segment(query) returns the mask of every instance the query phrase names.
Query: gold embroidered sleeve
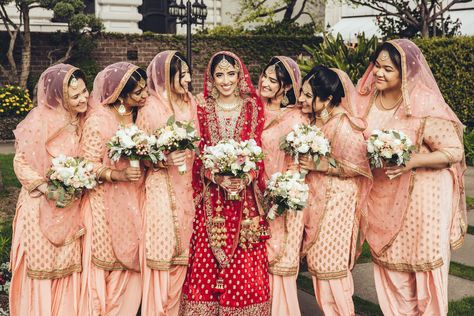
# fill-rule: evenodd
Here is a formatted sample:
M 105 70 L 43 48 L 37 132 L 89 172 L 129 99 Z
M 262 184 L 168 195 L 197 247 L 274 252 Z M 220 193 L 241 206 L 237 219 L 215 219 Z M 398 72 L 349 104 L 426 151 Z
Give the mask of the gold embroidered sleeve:
M 100 131 L 100 122 L 94 117 L 89 118 L 84 125 L 82 137 L 81 142 L 81 151 L 85 159 L 91 162 L 94 166 L 94 170 L 96 173 L 97 178 L 99 178 L 105 169 L 102 163 L 103 158 L 105 154 L 106 148 L 105 142 Z
M 14 157 L 13 164 L 15 173 L 18 179 L 23 186 L 29 192 L 31 196 L 36 197 L 42 194 L 38 190 L 37 192 L 36 188 L 47 181 L 47 180 L 36 171 L 32 169 L 28 163 L 24 152 L 17 152 Z
M 456 163 L 462 160 L 464 153 L 463 145 L 457 133 L 453 122 L 441 119 L 433 118 L 428 118 L 425 125 L 423 142 L 433 151 L 438 151 L 444 154 L 447 158 L 450 164 Z

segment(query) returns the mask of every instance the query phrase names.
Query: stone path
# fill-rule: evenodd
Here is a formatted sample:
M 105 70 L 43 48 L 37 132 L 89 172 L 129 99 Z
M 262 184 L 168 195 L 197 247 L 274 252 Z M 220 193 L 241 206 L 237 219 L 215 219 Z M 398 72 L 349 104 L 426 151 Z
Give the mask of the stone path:
M 14 153 L 14 143 L 12 142 L 3 142 L 1 143 L 0 144 L 0 154 L 5 154 Z
M 315 297 L 299 289 L 298 294 L 298 299 L 301 312 L 301 316 L 324 316 L 323 312 L 319 309 L 319 307 L 316 303 Z

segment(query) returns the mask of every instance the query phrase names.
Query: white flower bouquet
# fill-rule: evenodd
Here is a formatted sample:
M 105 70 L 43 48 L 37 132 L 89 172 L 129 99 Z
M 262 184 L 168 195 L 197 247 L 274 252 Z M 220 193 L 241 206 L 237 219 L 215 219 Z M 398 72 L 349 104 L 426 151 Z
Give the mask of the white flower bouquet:
M 213 146 L 205 146 L 202 158 L 205 168 L 210 170 L 212 174 L 226 175 L 236 177 L 243 177 L 252 170 L 258 170 L 257 163 L 263 160 L 264 156 L 261 147 L 257 145 L 256 141 L 252 139 L 239 142 L 232 140 L 224 140 Z M 227 198 L 239 200 L 239 192 L 231 192 Z
M 109 150 L 108 155 L 113 161 L 117 161 L 122 157 L 129 158 L 131 167 L 139 167 L 139 160 L 148 160 L 156 163 L 165 159 L 165 157 L 162 151 L 157 145 L 157 139 L 155 135 L 149 135 L 142 131 L 135 125 L 128 126 L 130 127 L 121 126 L 116 133 L 107 144 Z
M 299 124 L 294 126 L 292 131 L 282 138 L 280 142 L 280 148 L 287 153 L 294 157 L 295 163 L 298 164 L 300 155 L 310 155 L 316 164 L 319 164 L 320 158 L 324 156 L 330 158 L 330 153 L 331 149 L 329 141 L 325 137 L 321 130 L 317 126 L 303 124 Z M 307 170 L 302 169 L 301 173 L 304 177 L 307 173 Z M 334 159 L 329 159 L 330 164 L 334 166 L 335 162 Z
M 155 131 L 155 135 L 157 139 L 157 146 L 167 153 L 180 150 L 187 150 L 185 149 L 193 150 L 196 148 L 195 143 L 201 139 L 196 133 L 195 127 L 193 122 L 189 121 L 176 121 L 173 115 L 168 120 L 166 126 Z M 182 174 L 186 173 L 186 164 L 178 166 L 179 173 Z
M 57 195 L 56 207 L 61 208 L 67 207 L 71 202 L 80 197 L 85 189 L 93 189 L 97 184 L 92 163 L 89 162 L 81 158 L 67 157 L 64 155 L 60 155 L 53 159 L 51 169 L 47 172 L 48 182 L 48 198 L 52 198 L 55 191 Z
M 274 220 L 277 216 L 281 216 L 285 211 L 290 210 L 299 211 L 303 210 L 306 206 L 309 194 L 309 188 L 308 186 L 301 177 L 299 173 L 295 173 L 288 171 L 283 174 L 279 172 L 273 174 L 268 182 L 264 195 L 266 205 L 272 205 L 268 212 L 267 219 Z
M 395 130 L 373 130 L 367 141 L 367 148 L 369 161 L 372 168 L 382 168 L 384 165 L 389 166 L 398 166 L 405 165 L 410 158 L 412 153 L 416 148 L 411 141 L 403 132 Z

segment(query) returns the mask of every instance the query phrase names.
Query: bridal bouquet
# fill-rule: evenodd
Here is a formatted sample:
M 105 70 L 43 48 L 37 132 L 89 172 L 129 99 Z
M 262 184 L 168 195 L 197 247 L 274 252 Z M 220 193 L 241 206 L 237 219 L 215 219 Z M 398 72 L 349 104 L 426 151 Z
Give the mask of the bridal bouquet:
M 373 130 L 367 141 L 367 148 L 369 161 L 372 168 L 381 168 L 385 165 L 390 166 L 396 166 L 405 165 L 407 161 L 411 158 L 411 155 L 415 148 L 411 141 L 403 132 L 395 130 Z
M 325 137 L 321 130 L 315 126 L 303 124 L 299 124 L 294 126 L 292 131 L 282 138 L 280 144 L 280 148 L 287 153 L 294 157 L 295 163 L 299 164 L 299 155 L 310 155 L 317 165 L 319 162 L 321 157 L 325 156 L 329 158 L 331 149 L 329 141 Z M 307 170 L 302 170 L 301 173 L 303 176 L 307 174 Z M 331 165 L 335 163 L 334 160 L 330 159 Z
M 187 121 L 176 121 L 173 115 L 168 120 L 166 126 L 155 131 L 156 139 L 157 137 L 157 146 L 165 152 L 170 153 L 174 151 L 189 149 L 189 150 L 193 150 L 196 148 L 195 143 L 201 139 L 197 136 L 195 128 L 193 122 Z M 179 173 L 182 174 L 186 173 L 186 164 L 178 166 Z
M 308 186 L 301 177 L 299 173 L 295 173 L 288 171 L 283 174 L 279 172 L 272 175 L 267 185 L 264 196 L 267 205 L 272 205 L 268 213 L 267 218 L 271 220 L 275 219 L 276 216 L 281 216 L 285 211 L 290 210 L 300 211 L 304 209 L 308 200 L 309 190 Z
M 97 184 L 92 163 L 89 162 L 81 158 L 67 157 L 64 155 L 60 155 L 52 160 L 52 168 L 47 172 L 48 184 L 48 198 L 52 198 L 53 191 L 57 192 L 58 196 L 56 203 L 56 207 L 63 208 L 69 205 L 74 200 L 80 197 L 85 189 L 93 189 Z
M 245 141 L 237 142 L 233 140 L 224 140 L 213 146 L 205 146 L 202 158 L 205 168 L 210 170 L 212 174 L 227 175 L 237 177 L 243 177 L 244 175 L 252 170 L 258 170 L 257 163 L 263 160 L 264 156 L 261 147 L 258 146 L 255 140 L 251 139 Z M 238 192 L 231 192 L 228 199 L 238 199 Z
M 117 161 L 122 157 L 127 157 L 130 161 L 130 166 L 139 168 L 139 160 L 149 160 L 156 164 L 159 161 L 163 161 L 165 157 L 161 149 L 157 145 L 157 139 L 155 135 L 149 135 L 142 131 L 135 125 L 128 126 L 130 127 L 121 126 L 116 133 L 107 144 L 109 150 L 108 155 L 111 160 Z

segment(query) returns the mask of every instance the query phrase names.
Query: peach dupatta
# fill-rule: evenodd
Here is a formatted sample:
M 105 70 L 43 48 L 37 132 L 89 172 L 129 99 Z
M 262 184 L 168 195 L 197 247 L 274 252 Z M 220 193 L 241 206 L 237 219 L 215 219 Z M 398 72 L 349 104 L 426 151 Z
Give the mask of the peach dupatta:
M 412 41 L 405 39 L 387 41 L 394 46 L 401 55 L 402 92 L 403 102 L 395 112 L 394 119 L 384 128 L 401 130 L 406 133 L 420 150 L 423 140 L 424 123 L 427 118 L 437 118 L 452 122 L 462 143 L 463 133 L 463 125 L 443 98 L 435 79 L 420 49 Z M 411 193 L 414 179 L 414 172 L 410 172 L 392 180 L 381 180 L 386 188 L 382 197 L 371 194 L 369 205 L 369 227 L 367 238 L 372 250 L 379 256 L 392 244 L 402 227 Z M 371 63 L 361 79 L 359 80 L 357 88 L 358 93 L 357 112 L 360 116 L 367 117 L 377 92 L 373 72 L 374 64 Z M 463 176 L 466 169 L 464 158 L 460 163 L 453 164 L 450 169 L 455 183 L 454 198 L 455 203 L 453 213 L 459 212 L 461 219 L 462 233 L 464 234 L 467 221 Z M 376 209 L 374 205 L 383 205 L 383 209 Z M 366 131 L 366 138 L 370 135 L 371 131 Z M 464 236 L 457 236 L 457 242 Z
M 177 51 L 168 50 L 157 54 L 150 64 L 147 69 L 148 85 L 150 95 L 144 108 L 140 109 L 137 119 L 137 125 L 151 133 L 157 129 L 165 126 L 169 117 L 174 116 L 177 121 L 193 121 L 197 130 L 199 125 L 197 118 L 197 102 L 190 92 L 186 95 L 190 106 L 183 109 L 173 105 L 170 99 L 171 94 L 170 67 L 171 60 Z M 170 185 L 168 187 L 168 196 L 175 221 L 176 243 L 175 255 L 178 256 L 188 252 L 190 239 L 191 235 L 192 221 L 194 214 L 194 206 L 192 198 L 192 166 L 194 155 L 188 158 L 186 163 L 188 172 L 184 175 L 180 175 L 177 167 L 170 167 L 165 170 Z M 184 234 L 185 227 L 189 227 L 188 233 Z M 187 258 L 183 258 L 184 262 L 187 263 Z
M 51 166 L 52 159 L 62 154 L 69 156 L 78 156 L 80 148 L 63 148 L 64 141 L 70 137 L 71 132 L 66 129 L 71 126 L 75 126 L 79 138 L 80 132 L 80 118 L 73 120 L 68 108 L 68 85 L 71 75 L 79 68 L 66 64 L 58 64 L 45 70 L 40 77 L 38 85 L 38 104 L 17 127 L 14 131 L 16 142 L 16 152 L 26 153 L 25 158 L 31 168 L 44 178 L 43 182 L 30 184 L 27 190 L 31 192 L 42 183 L 47 182 L 46 174 Z M 55 208 L 55 201 L 50 201 L 45 198 L 41 198 L 39 223 L 41 231 L 48 240 L 57 247 L 70 243 L 85 233 L 81 223 L 80 200 L 75 201 L 65 208 Z
M 132 270 L 139 271 L 139 239 L 141 229 L 140 196 L 140 182 L 119 182 L 117 183 L 105 182 L 100 185 L 104 187 L 104 197 L 106 218 L 112 239 L 112 245 L 116 258 L 126 267 Z M 91 109 L 87 114 L 87 118 L 94 116 L 100 118 L 102 130 L 102 138 L 106 142 L 113 136 L 118 129 L 119 125 L 115 116 L 106 106 L 116 101 L 121 91 L 132 74 L 138 67 L 135 65 L 125 62 L 120 62 L 108 66 L 97 75 L 94 81 L 94 88 L 89 103 Z M 102 160 L 102 166 L 111 167 L 114 169 L 123 169 L 129 166 L 129 162 L 125 159 L 121 159 L 117 162 L 113 162 L 108 156 L 108 152 L 105 150 Z
M 331 155 L 336 161 L 337 165 L 346 173 L 350 176 L 355 178 L 358 188 L 358 194 L 355 213 L 359 226 L 358 250 L 360 251 L 365 235 L 367 228 L 367 203 L 370 190 L 372 183 L 372 176 L 368 162 L 366 144 L 362 133 L 366 126 L 365 120 L 355 117 L 356 109 L 355 89 L 350 79 L 346 73 L 338 69 L 332 69 L 339 77 L 343 85 L 345 97 L 342 98 L 340 106 L 346 111 L 332 117 L 327 123 L 322 126 L 322 131 L 329 140 L 331 145 Z M 316 172 L 312 172 L 306 177 L 310 187 L 310 191 L 314 196 L 311 198 L 310 207 L 316 210 L 307 213 L 309 218 L 306 221 L 306 232 L 301 255 L 305 255 L 317 239 L 320 224 L 324 214 L 327 201 L 330 194 L 327 190 L 329 186 L 330 176 Z

